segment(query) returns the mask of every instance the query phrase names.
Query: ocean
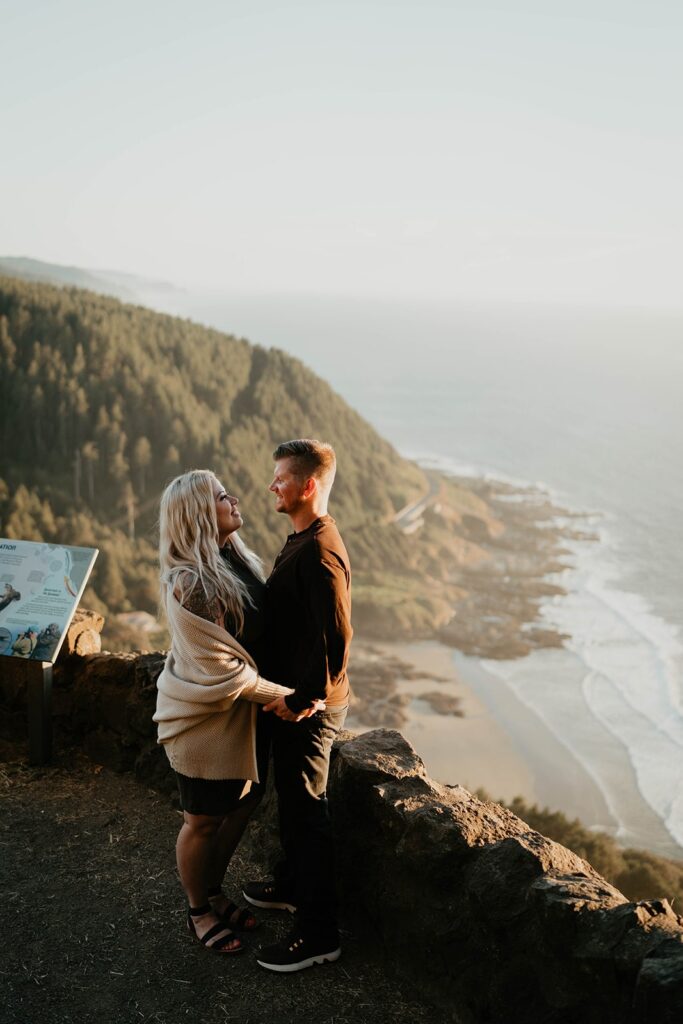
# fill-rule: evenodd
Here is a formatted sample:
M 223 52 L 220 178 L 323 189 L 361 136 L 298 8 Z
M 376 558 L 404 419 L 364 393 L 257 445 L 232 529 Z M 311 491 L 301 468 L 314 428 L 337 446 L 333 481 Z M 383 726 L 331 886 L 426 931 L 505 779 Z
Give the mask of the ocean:
M 500 309 L 386 302 L 338 297 L 186 295 L 163 307 L 299 357 L 326 380 L 405 455 L 456 473 L 483 475 L 542 486 L 567 508 L 590 513 L 599 543 L 571 542 L 571 570 L 560 577 L 569 594 L 544 605 L 543 618 L 572 637 L 565 650 L 536 652 L 521 661 L 478 661 L 474 675 L 488 694 L 491 680 L 504 687 L 550 730 L 570 757 L 581 763 L 603 794 L 611 818 L 585 823 L 609 829 L 624 843 L 683 856 L 683 532 L 680 527 L 683 492 L 683 314 L 517 307 Z M 628 800 L 625 781 L 630 772 L 641 801 Z

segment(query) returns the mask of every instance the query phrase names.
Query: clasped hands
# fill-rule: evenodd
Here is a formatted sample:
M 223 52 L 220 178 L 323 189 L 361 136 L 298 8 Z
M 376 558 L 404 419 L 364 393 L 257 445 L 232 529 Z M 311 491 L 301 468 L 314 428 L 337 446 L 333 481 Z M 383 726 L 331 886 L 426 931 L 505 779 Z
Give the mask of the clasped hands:
M 280 696 L 267 704 L 262 708 L 266 712 L 273 712 L 279 717 L 286 721 L 297 722 L 312 716 L 318 712 L 326 710 L 326 705 L 324 701 L 320 700 L 316 700 L 312 706 L 297 713 L 290 710 L 286 703 L 284 696 Z

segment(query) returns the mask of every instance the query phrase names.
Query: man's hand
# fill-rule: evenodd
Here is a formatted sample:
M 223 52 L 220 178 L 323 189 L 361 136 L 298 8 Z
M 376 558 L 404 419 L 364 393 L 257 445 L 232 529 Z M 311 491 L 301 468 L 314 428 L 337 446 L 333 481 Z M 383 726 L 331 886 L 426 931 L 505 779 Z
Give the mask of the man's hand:
M 325 710 L 326 706 L 325 702 L 317 699 L 310 708 L 307 708 L 298 713 L 291 711 L 286 704 L 284 695 L 275 699 L 263 707 L 264 712 L 273 712 L 279 717 L 286 721 L 297 722 L 309 717 L 320 711 Z

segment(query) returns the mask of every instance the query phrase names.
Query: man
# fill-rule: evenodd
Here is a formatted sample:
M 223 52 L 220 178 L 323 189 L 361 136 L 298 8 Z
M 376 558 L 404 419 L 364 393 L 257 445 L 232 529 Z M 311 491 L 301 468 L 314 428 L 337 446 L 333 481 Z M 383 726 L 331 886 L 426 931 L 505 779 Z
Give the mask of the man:
M 296 911 L 295 926 L 287 940 L 259 951 L 258 964 L 278 972 L 297 971 L 317 963 L 336 960 L 341 953 L 337 926 L 333 839 L 326 797 L 331 747 L 344 722 L 350 695 L 346 671 L 351 635 L 349 558 L 334 521 L 326 512 L 336 469 L 335 452 L 329 444 L 303 438 L 282 444 L 274 452 L 275 468 L 270 490 L 275 496 L 275 510 L 289 516 L 293 529 L 277 559 L 266 587 L 271 655 L 265 673 L 270 679 L 295 688 L 293 694 L 274 700 L 264 708 L 272 745 L 283 860 L 276 866 L 273 881 L 246 885 L 244 897 L 257 907 Z M 307 718 L 302 714 L 324 700 L 325 709 Z

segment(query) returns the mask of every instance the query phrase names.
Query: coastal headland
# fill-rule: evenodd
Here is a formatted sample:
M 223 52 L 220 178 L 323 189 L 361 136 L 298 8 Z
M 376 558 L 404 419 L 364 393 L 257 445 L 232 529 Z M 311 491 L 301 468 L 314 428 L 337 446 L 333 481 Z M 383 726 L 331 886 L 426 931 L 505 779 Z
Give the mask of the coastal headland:
M 385 599 L 370 609 L 364 573 L 354 598 L 360 635 L 354 646 L 351 669 L 355 697 L 354 716 L 366 726 L 404 727 L 406 716 L 404 709 L 412 697 L 399 687 L 401 682 L 430 680 L 437 684 L 453 681 L 452 658 L 436 655 L 439 646 L 455 649 L 468 656 L 504 660 L 523 658 L 535 649 L 561 648 L 568 636 L 548 627 L 541 617 L 542 602 L 566 593 L 560 578 L 571 565 L 568 540 L 596 541 L 588 517 L 558 506 L 546 491 L 486 478 L 455 478 L 429 472 L 431 491 L 425 502 L 416 503 L 417 515 L 402 521 L 404 532 L 414 536 L 421 531 L 421 548 L 439 563 L 439 577 L 430 564 L 414 595 L 391 607 Z M 466 714 L 455 697 L 437 686 L 420 693 L 436 713 L 450 716 Z M 432 591 L 432 619 L 424 620 L 425 589 Z M 432 641 L 428 646 L 415 641 Z
M 568 567 L 568 539 L 596 539 L 585 516 L 560 507 L 541 488 L 514 486 L 501 480 L 455 477 L 425 469 L 428 491 L 414 499 L 407 515 L 405 508 L 393 517 L 392 532 L 399 542 L 387 553 L 381 570 L 366 570 L 362 559 L 355 560 L 354 593 L 354 618 L 364 636 L 385 639 L 400 635 L 402 640 L 435 638 L 468 654 L 504 659 L 520 657 L 537 647 L 556 647 L 562 645 L 563 635 L 546 628 L 539 620 L 539 603 L 564 591 L 555 578 Z M 352 531 L 349 538 L 352 557 L 355 537 Z

